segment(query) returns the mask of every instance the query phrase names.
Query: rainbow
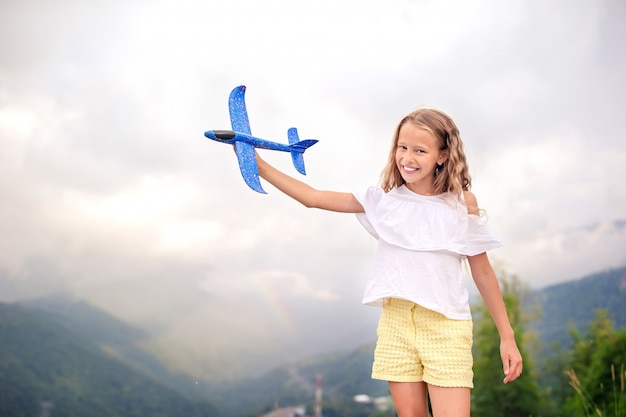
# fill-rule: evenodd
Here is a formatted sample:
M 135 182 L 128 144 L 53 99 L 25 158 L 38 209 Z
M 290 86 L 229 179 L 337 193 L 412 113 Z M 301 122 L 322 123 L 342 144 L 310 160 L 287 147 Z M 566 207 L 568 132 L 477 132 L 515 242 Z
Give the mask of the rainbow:
M 272 314 L 277 321 L 287 332 L 292 338 L 299 338 L 300 334 L 298 328 L 286 306 L 279 296 L 277 291 L 271 284 L 270 286 L 264 277 L 277 275 L 276 271 L 270 271 L 269 273 L 259 274 L 253 274 L 253 281 L 262 297 L 263 300 L 267 305 Z

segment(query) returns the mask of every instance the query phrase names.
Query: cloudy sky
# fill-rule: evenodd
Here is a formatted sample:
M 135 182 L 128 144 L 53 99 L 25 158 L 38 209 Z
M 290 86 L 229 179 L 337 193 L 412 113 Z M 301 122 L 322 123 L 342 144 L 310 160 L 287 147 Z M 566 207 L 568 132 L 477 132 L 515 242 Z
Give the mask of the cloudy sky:
M 623 76 L 626 72 L 626 3 L 618 0 L 526 1 L 329 0 L 301 2 L 283 0 L 71 1 L 21 1 L 0 4 L 0 300 L 10 301 L 64 292 L 82 298 L 154 333 L 149 348 L 165 356 L 184 351 L 173 364 L 191 369 L 229 354 L 289 356 L 285 350 L 307 353 L 373 340 L 377 310 L 359 304 L 376 244 L 352 216 L 305 209 L 265 184 L 268 195 L 255 194 L 242 181 L 232 149 L 204 138 L 205 130 L 230 128 L 227 100 L 231 88 L 244 84 L 253 134 L 285 143 L 287 128 L 297 126 L 301 137 L 320 139 L 306 154 L 307 181 L 315 187 L 354 192 L 376 183 L 385 161 L 393 129 L 401 117 L 420 105 L 442 108 L 456 120 L 465 143 L 476 195 L 505 244 L 490 255 L 497 265 L 535 289 L 626 264 L 626 86 Z M 285 153 L 265 151 L 266 158 L 289 173 L 298 176 Z

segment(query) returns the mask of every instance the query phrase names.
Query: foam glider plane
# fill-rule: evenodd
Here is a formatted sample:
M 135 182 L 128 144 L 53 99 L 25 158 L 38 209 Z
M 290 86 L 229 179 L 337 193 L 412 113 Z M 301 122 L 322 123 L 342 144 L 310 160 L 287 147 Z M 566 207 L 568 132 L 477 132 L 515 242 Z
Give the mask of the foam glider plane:
M 266 193 L 261 186 L 256 158 L 255 148 L 283 151 L 291 153 L 293 164 L 297 171 L 306 176 L 303 154 L 306 149 L 318 142 L 314 139 L 300 140 L 296 128 L 288 128 L 288 145 L 262 139 L 252 136 L 245 101 L 246 86 L 238 86 L 231 91 L 229 98 L 229 108 L 232 130 L 214 130 L 206 131 L 204 135 L 208 138 L 223 143 L 234 145 L 241 173 L 246 184 L 252 189 L 260 193 Z

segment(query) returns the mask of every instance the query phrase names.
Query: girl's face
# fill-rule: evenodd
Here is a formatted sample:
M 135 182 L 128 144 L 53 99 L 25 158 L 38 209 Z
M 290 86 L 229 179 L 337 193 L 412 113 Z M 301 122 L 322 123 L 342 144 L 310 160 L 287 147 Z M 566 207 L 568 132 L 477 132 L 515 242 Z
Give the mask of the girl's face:
M 397 168 L 409 189 L 417 194 L 428 195 L 432 195 L 433 191 L 434 173 L 436 165 L 443 163 L 447 160 L 447 151 L 441 151 L 438 145 L 438 141 L 436 137 L 428 131 L 410 122 L 406 122 L 400 129 L 396 148 L 395 159 Z

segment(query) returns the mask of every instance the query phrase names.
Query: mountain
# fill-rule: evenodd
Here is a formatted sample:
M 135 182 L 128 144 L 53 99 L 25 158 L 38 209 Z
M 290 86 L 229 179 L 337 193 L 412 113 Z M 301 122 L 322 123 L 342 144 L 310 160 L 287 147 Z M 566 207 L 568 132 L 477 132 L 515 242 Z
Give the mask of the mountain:
M 581 279 L 550 286 L 534 292 L 530 301 L 537 304 L 541 310 L 543 316 L 530 327 L 537 332 L 546 348 L 557 342 L 562 348 L 570 347 L 572 340 L 570 331 L 574 329 L 584 333 L 588 323 L 594 319 L 596 310 L 605 308 L 613 322 L 614 328 L 620 328 L 626 325 L 626 266 L 590 275 Z
M 322 355 L 282 366 L 260 377 L 241 381 L 222 384 L 211 388 L 213 395 L 217 395 L 224 401 L 220 404 L 228 416 L 238 416 L 255 409 L 260 413 L 251 415 L 259 415 L 270 410 L 274 404 L 294 405 L 299 404 L 313 404 L 315 397 L 316 378 L 319 374 L 322 378 L 324 402 L 340 402 L 353 403 L 353 397 L 358 394 L 365 394 L 373 397 L 389 395 L 387 382 L 371 379 L 370 375 L 375 343 L 371 343 L 354 350 Z
M 141 347 L 144 343 L 148 343 L 152 336 L 142 329 L 130 325 L 83 301 L 63 295 L 28 300 L 20 302 L 19 305 L 44 312 L 49 317 L 63 323 L 64 327 L 98 347 L 127 365 L 152 376 L 162 382 L 182 392 L 188 392 L 195 389 L 196 380 L 187 374 L 169 369 L 160 361 Z
M 0 416 L 37 416 L 40 408 L 54 404 L 51 415 L 112 416 L 158 416 L 163 415 L 248 417 L 261 415 L 278 405 L 313 404 L 317 374 L 322 376 L 324 404 L 339 403 L 352 404 L 353 395 L 384 396 L 388 394 L 387 383 L 370 379 L 374 342 L 365 344 L 359 348 L 315 356 L 287 363 L 257 377 L 218 383 L 198 381 L 183 373 L 172 371 L 140 346 L 150 341 L 151 335 L 143 330 L 133 327 L 82 301 L 63 297 L 54 297 L 13 304 L 0 304 Z M 546 347 L 558 341 L 564 349 L 571 343 L 570 329 L 584 330 L 598 308 L 606 308 L 616 328 L 626 326 L 626 267 L 590 275 L 578 280 L 551 286 L 532 292 L 527 309 L 537 304 L 544 314 L 531 325 Z
M 147 378 L 169 392 L 190 397 L 197 402 L 209 399 L 221 413 L 208 415 L 238 416 L 260 407 L 271 408 L 275 402 L 282 404 L 313 402 L 316 374 L 323 374 L 325 398 L 351 399 L 354 394 L 384 395 L 388 392 L 386 383 L 372 380 L 369 375 L 374 346 L 369 344 L 353 351 L 321 355 L 279 367 L 260 377 L 231 382 L 219 383 L 197 382 L 189 376 L 168 369 L 154 357 L 139 347 L 151 336 L 143 330 L 133 327 L 82 301 L 64 296 L 56 296 L 25 301 L 16 304 L 0 304 L 0 340 L 11 338 L 13 343 L 0 346 L 0 391 L 10 379 L 2 364 L 8 360 L 14 363 L 13 376 L 22 383 L 14 384 L 13 393 L 0 400 L 0 416 L 4 403 L 27 402 L 29 412 L 23 415 L 35 415 L 29 410 L 36 410 L 41 402 L 48 401 L 56 404 L 53 415 L 64 415 L 65 409 L 58 405 L 75 395 L 83 398 L 81 393 L 73 388 L 61 399 L 57 398 L 58 381 L 50 376 L 38 377 L 56 372 L 52 362 L 42 362 L 41 351 L 54 351 L 64 356 L 54 363 L 63 363 L 62 374 L 76 374 L 78 369 L 92 369 L 96 384 L 111 385 L 109 370 L 115 367 L 123 369 L 121 380 L 131 381 L 135 378 Z M 31 374 L 26 363 L 37 367 L 36 375 Z M 104 403 L 118 394 L 114 391 L 107 398 L 97 399 Z M 68 409 L 76 410 L 77 404 L 70 404 Z M 83 383 L 86 377 L 73 376 Z M 121 387 L 121 391 L 130 392 L 129 388 Z M 35 350 L 36 340 L 42 345 Z M 100 412 L 91 415 L 109 415 Z M 95 399 L 99 394 L 89 395 Z M 80 415 L 90 415 L 81 411 Z
M 0 303 L 0 415 L 13 417 L 38 415 L 44 407 L 54 416 L 145 416 L 155 417 L 160 416 L 212 417 L 221 415 L 215 406 L 209 403 L 189 399 L 155 379 L 128 366 L 114 357 L 106 353 L 85 338 L 78 336 L 53 315 L 18 305 Z

